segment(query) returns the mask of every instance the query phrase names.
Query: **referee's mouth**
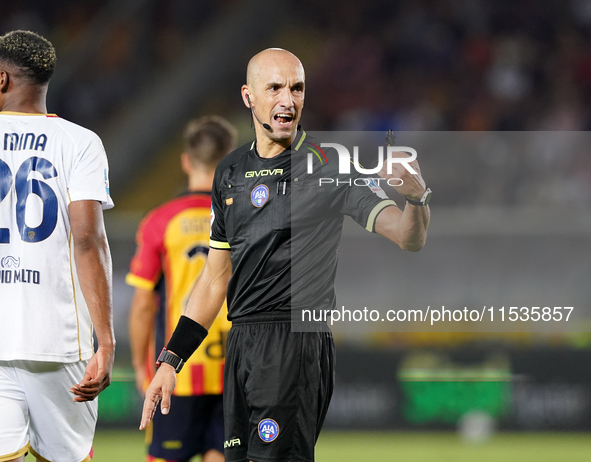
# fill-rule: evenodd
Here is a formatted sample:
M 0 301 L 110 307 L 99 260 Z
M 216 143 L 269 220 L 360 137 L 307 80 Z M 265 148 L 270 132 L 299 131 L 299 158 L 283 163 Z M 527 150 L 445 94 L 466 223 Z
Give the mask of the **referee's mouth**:
M 290 128 L 295 118 L 293 113 L 282 111 L 284 112 L 279 112 L 274 115 L 273 118 L 274 123 L 278 125 L 279 127 L 284 128 Z

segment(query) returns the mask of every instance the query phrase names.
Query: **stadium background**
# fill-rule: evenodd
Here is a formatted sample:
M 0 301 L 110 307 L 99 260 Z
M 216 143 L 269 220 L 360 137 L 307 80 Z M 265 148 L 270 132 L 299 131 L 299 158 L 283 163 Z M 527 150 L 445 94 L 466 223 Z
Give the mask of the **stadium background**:
M 111 168 L 111 189 L 117 208 L 105 213 L 114 265 L 116 335 L 118 340 L 116 380 L 101 398 L 95 461 L 142 460 L 141 434 L 136 431 L 139 401 L 131 379 L 126 317 L 132 291 L 124 283 L 137 225 L 144 212 L 184 189 L 184 177 L 179 165 L 180 132 L 187 118 L 214 113 L 227 117 L 239 130 L 241 143 L 251 139 L 250 115 L 238 96 L 249 57 L 269 45 L 287 48 L 302 59 L 307 73 L 307 97 L 302 126 L 312 130 L 483 131 L 588 131 L 591 125 L 591 0 L 541 2 L 522 0 L 307 1 L 85 0 L 1 0 L 0 33 L 16 29 L 36 30 L 55 43 L 59 65 L 50 87 L 48 110 L 98 132 L 105 144 Z M 338 336 L 338 385 L 319 449 L 319 460 L 361 459 L 366 460 L 591 460 L 591 336 L 587 334 L 382 333 Z M 437 249 L 445 249 L 450 257 L 445 275 L 427 269 L 420 282 L 479 301 L 481 293 L 506 287 L 487 284 L 486 274 L 505 274 L 514 263 L 509 256 L 533 242 L 512 289 L 525 280 L 523 298 L 542 290 L 568 290 L 588 302 L 579 308 L 589 317 L 591 158 L 589 151 L 565 152 L 558 149 L 537 153 L 507 152 L 493 158 L 473 154 L 451 158 L 419 153 L 427 182 L 434 190 L 431 238 L 419 257 L 424 269 L 443 256 Z M 353 250 L 341 258 L 364 258 L 369 271 L 391 275 L 399 288 L 417 283 L 408 267 L 416 255 L 393 254 L 393 259 L 378 258 L 356 246 L 358 233 L 346 226 L 342 248 Z M 338 295 L 347 298 L 354 276 L 346 265 L 339 273 Z M 447 380 L 408 380 L 406 372 L 418 368 Z M 486 440 L 488 420 L 474 411 L 486 411 L 501 432 Z M 461 231 L 447 224 L 470 215 L 483 218 L 462 221 Z M 476 285 L 470 277 L 483 266 L 488 270 Z M 456 435 L 455 429 L 463 423 L 474 431 Z

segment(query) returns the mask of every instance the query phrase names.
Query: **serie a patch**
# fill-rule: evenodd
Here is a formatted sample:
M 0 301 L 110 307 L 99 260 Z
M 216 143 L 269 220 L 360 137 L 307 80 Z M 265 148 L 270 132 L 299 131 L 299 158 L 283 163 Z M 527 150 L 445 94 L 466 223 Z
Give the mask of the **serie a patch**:
M 269 418 L 265 418 L 260 421 L 258 425 L 258 434 L 262 441 L 269 443 L 275 440 L 279 434 L 280 430 L 279 426 L 275 420 Z
M 379 198 L 384 199 L 388 199 L 388 197 L 384 191 L 380 186 L 378 182 L 376 182 L 373 178 L 369 178 L 368 180 L 367 178 L 367 185 L 373 193 L 377 195 Z

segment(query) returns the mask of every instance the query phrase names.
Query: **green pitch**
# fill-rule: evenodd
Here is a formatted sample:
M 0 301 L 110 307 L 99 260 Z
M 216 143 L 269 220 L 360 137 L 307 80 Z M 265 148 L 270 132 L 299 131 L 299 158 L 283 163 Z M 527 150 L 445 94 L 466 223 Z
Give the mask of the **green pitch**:
M 591 462 L 591 434 L 527 433 L 498 433 L 489 442 L 478 445 L 465 445 L 455 433 L 399 432 L 394 433 L 382 432 L 330 432 L 326 431 L 321 436 L 317 446 L 317 462 L 363 461 L 368 462 L 543 462 Z M 94 447 L 95 451 L 93 462 L 144 462 L 143 433 L 131 430 L 111 431 L 97 431 Z M 29 455 L 26 462 L 34 462 L 33 458 Z

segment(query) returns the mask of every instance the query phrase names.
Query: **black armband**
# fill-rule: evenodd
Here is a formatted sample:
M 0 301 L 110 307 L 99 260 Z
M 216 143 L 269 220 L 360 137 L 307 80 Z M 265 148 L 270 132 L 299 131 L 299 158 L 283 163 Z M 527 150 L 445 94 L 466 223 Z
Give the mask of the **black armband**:
M 187 316 L 182 315 L 166 347 L 166 349 L 173 352 L 184 361 L 187 361 L 189 358 L 200 345 L 208 334 L 208 330 Z

